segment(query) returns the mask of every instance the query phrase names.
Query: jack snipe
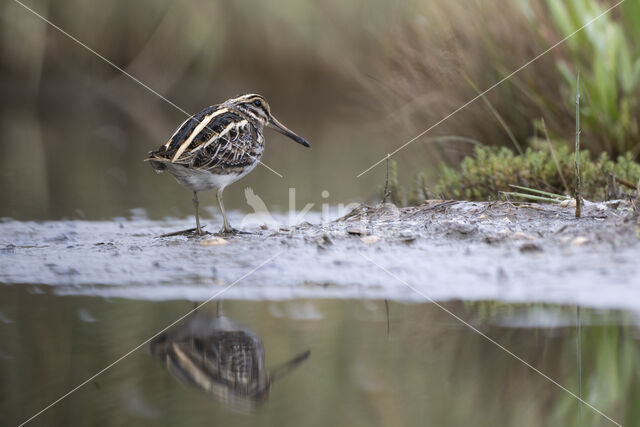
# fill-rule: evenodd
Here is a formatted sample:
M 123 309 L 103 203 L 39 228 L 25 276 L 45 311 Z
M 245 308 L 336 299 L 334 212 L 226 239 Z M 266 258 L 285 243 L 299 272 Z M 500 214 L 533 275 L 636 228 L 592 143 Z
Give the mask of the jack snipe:
M 271 127 L 308 148 L 309 143 L 286 127 L 271 115 L 270 108 L 264 97 L 256 94 L 248 94 L 227 100 L 221 104 L 206 108 L 180 125 L 167 143 L 156 150 L 149 153 L 147 160 L 158 173 L 168 171 L 180 183 L 194 192 L 193 202 L 196 212 L 196 231 L 198 235 L 204 234 L 200 227 L 198 208 L 199 204 L 197 192 L 217 189 L 217 198 L 224 221 L 221 232 L 229 233 L 234 231 L 227 219 L 223 204 L 222 195 L 225 187 L 242 178 L 254 169 L 264 152 L 264 140 L 263 131 L 265 126 Z
M 263 343 L 260 337 L 224 316 L 217 317 L 197 311 L 170 330 L 155 337 L 150 344 L 150 351 L 152 356 L 165 362 L 170 372 L 182 382 L 201 390 L 214 396 L 234 411 L 247 413 L 252 411 L 268 399 L 271 386 L 309 358 L 310 354 L 309 350 L 299 354 L 288 361 L 270 370 L 266 367 L 266 355 Z

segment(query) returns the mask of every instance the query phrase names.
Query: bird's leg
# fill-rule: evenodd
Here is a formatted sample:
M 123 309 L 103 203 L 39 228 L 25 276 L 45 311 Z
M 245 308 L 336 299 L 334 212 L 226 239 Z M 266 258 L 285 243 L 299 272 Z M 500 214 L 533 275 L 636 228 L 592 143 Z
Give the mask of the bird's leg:
M 232 233 L 235 231 L 230 225 L 226 216 L 226 214 L 224 208 L 222 196 L 224 188 L 219 188 L 216 194 L 220 209 L 221 212 L 223 217 L 223 226 L 220 231 L 222 233 Z
M 200 226 L 199 217 L 199 203 L 196 190 L 195 192 L 194 190 L 193 203 L 195 208 L 196 220 L 196 234 L 202 236 L 200 235 L 204 235 L 204 233 L 201 228 Z

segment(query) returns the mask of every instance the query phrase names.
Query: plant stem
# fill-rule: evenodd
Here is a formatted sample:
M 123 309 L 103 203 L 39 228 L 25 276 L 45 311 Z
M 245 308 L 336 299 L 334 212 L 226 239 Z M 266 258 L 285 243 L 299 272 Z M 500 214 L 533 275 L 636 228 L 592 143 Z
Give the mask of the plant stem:
M 386 204 L 390 195 L 389 183 L 390 169 L 390 154 L 387 154 L 386 163 L 386 178 L 384 191 L 383 196 L 382 205 Z
M 580 73 L 578 72 L 577 78 L 576 101 L 576 129 L 575 152 L 575 181 L 574 196 L 576 203 L 575 217 L 580 219 L 581 215 L 582 202 L 581 195 L 581 187 L 580 164 Z

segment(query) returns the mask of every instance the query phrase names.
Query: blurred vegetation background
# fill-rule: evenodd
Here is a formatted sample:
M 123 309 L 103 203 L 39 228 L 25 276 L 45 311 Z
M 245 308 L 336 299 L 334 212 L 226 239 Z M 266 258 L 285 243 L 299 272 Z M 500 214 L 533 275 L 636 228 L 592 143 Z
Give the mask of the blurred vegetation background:
M 269 207 L 288 208 L 288 187 L 297 187 L 298 208 L 307 203 L 344 203 L 374 199 L 386 173 L 383 165 L 356 179 L 357 174 L 614 4 L 598 0 L 484 0 L 386 2 L 381 0 L 303 2 L 284 0 L 275 4 L 249 1 L 128 1 L 31 0 L 26 4 L 190 113 L 243 92 L 264 93 L 280 120 L 312 142 L 312 149 L 304 150 L 275 133 L 269 133 L 264 162 L 284 175 L 283 179 L 260 167 L 224 194 L 229 207 L 246 209 L 241 189 L 250 185 Z M 182 113 L 66 37 L 14 1 L 2 3 L 0 53 L 0 137 L 0 215 L 18 218 L 105 218 L 128 215 L 131 209 L 143 207 L 151 217 L 191 215 L 190 193 L 167 176 L 157 176 L 142 160 L 148 151 L 164 143 L 184 117 Z M 583 145 L 594 157 L 604 152 L 612 159 L 628 154 L 637 161 L 640 151 L 638 122 L 640 65 L 640 5 L 634 1 L 626 2 L 441 125 L 397 156 L 400 179 L 407 182 L 419 172 L 429 185 L 438 179 L 440 162 L 455 166 L 478 144 L 508 147 L 516 152 L 527 149 L 532 139 L 541 137 L 538 124 L 543 117 L 552 145 L 561 147 L 573 139 L 575 76 L 580 70 L 582 82 Z M 213 195 L 203 195 L 202 202 L 213 206 Z

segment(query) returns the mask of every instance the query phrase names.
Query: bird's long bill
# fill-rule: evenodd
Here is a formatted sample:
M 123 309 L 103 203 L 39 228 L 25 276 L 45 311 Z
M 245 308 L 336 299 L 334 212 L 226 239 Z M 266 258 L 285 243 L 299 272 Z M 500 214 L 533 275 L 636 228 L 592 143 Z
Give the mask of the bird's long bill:
M 286 136 L 306 147 L 310 147 L 310 144 L 303 138 L 293 132 L 281 123 L 274 117 L 272 116 L 269 121 L 269 126 Z

